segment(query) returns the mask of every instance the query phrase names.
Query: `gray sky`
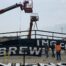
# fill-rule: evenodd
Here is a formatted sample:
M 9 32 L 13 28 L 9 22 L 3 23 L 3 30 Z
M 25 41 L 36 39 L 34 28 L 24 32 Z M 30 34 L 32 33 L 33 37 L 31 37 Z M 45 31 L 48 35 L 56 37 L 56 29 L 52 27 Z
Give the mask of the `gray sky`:
M 52 32 L 53 28 L 50 28 L 56 25 L 61 25 L 59 24 L 63 25 L 61 24 L 66 24 L 66 0 L 33 0 L 33 7 L 34 13 L 38 13 L 39 17 L 39 21 L 37 23 L 39 29 L 44 30 L 51 30 Z M 14 9 L 5 13 L 1 15 L 0 16 L 0 33 L 5 32 L 16 31 L 20 30 L 21 27 L 21 30 L 28 30 L 29 29 L 30 17 L 31 14 L 27 14 L 23 11 L 20 10 L 20 8 L 15 8 L 17 9 Z M 10 6 L 16 3 L 22 2 L 24 0 L 0 0 L 0 9 Z M 60 31 L 61 26 L 59 29 Z

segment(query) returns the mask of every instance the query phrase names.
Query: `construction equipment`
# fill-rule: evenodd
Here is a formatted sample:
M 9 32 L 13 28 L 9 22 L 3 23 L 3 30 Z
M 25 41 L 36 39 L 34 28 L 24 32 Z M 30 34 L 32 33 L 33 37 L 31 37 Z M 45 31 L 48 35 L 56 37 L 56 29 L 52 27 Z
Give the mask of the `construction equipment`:
M 17 4 L 17 3 L 13 5 L 3 9 L 0 9 L 0 14 L 4 13 L 15 8 L 20 7 L 20 9 L 25 11 L 25 13 L 32 13 L 33 11 L 32 7 L 33 9 L 32 5 L 33 7 L 33 3 L 30 3 L 30 0 L 25 0 L 22 5 L 22 3 Z M 31 0 L 31 2 L 32 2 L 32 1 Z
M 35 22 L 39 20 L 39 17 L 36 15 L 32 15 L 30 19 L 30 23 L 29 32 L 27 38 L 30 39 L 31 39 L 31 35 L 33 23 L 34 21 L 36 25 L 37 23 Z
M 32 0 L 24 0 L 23 4 L 21 3 L 18 4 L 18 3 L 15 4 L 6 8 L 0 10 L 0 14 L 2 14 L 15 8 L 20 7 L 20 9 L 25 11 L 25 13 L 32 13 L 33 11 L 33 4 Z M 28 37 L 26 38 L 31 39 L 31 34 L 33 23 L 34 21 L 36 24 L 36 20 L 37 22 L 39 18 L 37 17 L 39 16 L 33 15 L 32 15 L 30 19 L 30 24 L 28 36 Z

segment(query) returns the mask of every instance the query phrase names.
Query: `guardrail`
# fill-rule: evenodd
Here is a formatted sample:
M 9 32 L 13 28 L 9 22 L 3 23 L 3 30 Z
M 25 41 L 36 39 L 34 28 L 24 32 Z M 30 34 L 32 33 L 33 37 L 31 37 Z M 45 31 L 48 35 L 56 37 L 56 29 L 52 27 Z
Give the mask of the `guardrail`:
M 31 38 L 34 39 L 40 38 L 38 39 L 43 38 L 41 39 L 45 38 L 54 39 L 66 40 L 66 33 L 54 32 L 50 31 L 38 30 L 32 30 Z M 17 37 L 24 39 L 28 39 L 28 36 L 27 38 L 29 30 L 25 30 L 23 31 L 18 31 L 10 32 L 0 33 L 0 39 L 3 38 L 19 38 Z

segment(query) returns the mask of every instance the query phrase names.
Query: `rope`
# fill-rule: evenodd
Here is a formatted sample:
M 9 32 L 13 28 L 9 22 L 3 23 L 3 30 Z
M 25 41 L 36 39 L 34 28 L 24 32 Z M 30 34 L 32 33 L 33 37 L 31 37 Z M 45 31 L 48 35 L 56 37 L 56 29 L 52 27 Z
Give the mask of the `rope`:
M 35 29 L 35 26 L 38 31 L 38 29 L 37 22 L 35 22 L 34 27 Z

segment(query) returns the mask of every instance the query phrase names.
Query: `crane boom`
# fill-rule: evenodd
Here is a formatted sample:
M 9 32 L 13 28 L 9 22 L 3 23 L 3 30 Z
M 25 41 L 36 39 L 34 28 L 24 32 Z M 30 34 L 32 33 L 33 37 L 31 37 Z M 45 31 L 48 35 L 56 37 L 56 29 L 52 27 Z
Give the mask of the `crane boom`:
M 28 4 L 29 6 L 29 1 L 24 1 L 24 3 L 23 4 L 19 3 L 20 4 L 17 3 L 13 5 L 3 9 L 0 9 L 0 14 L 2 14 L 6 12 L 15 8 L 20 7 L 20 9 L 25 11 L 25 13 L 32 13 L 33 11 L 32 7 L 27 7 Z M 31 5 L 33 5 L 32 3 Z
M 20 7 L 22 11 L 22 4 L 17 4 L 16 2 L 16 4 L 8 7 L 0 10 L 0 14 L 4 13 L 15 8 Z
M 31 34 L 33 23 L 33 21 L 30 21 L 30 24 L 28 36 L 28 37 L 26 38 L 31 39 Z
M 34 22 L 38 21 L 39 17 L 38 19 L 37 16 L 31 16 L 30 23 L 29 32 L 27 38 L 30 39 L 31 39 L 31 35 L 33 23 Z

